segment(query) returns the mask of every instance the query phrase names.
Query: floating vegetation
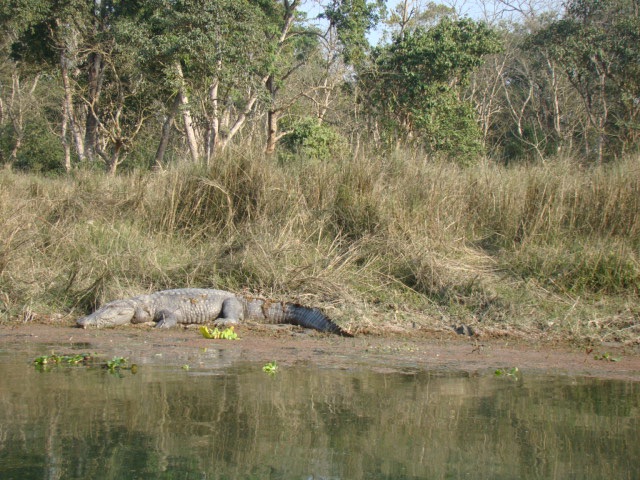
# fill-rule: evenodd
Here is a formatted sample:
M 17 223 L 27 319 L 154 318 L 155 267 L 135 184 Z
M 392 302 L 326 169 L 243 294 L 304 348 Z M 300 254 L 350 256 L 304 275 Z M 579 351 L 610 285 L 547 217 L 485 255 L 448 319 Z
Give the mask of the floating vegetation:
M 278 372 L 278 367 L 275 361 L 265 364 L 262 368 L 262 370 L 266 373 L 270 375 L 274 375 Z
M 203 337 L 209 339 L 214 339 L 237 340 L 238 336 L 234 330 L 233 326 L 220 330 L 217 327 L 212 330 L 206 326 L 200 326 L 199 330 Z
M 50 355 L 43 355 L 35 358 L 33 362 L 36 366 L 66 365 L 76 366 L 77 365 L 89 365 L 93 360 L 92 355 L 83 353 L 77 354 L 57 354 L 53 353 Z
M 518 367 L 511 367 L 513 368 L 505 369 L 496 369 L 494 373 L 495 377 L 506 377 L 511 378 L 516 381 L 518 380 L 519 371 Z
M 97 359 L 95 355 L 85 353 L 71 354 L 57 354 L 53 352 L 49 355 L 42 355 L 35 358 L 32 363 L 38 368 L 42 370 L 49 370 L 54 367 L 61 367 L 65 366 L 76 367 L 80 366 L 91 367 L 98 367 L 106 369 L 111 373 L 120 373 L 121 370 L 130 370 L 133 374 L 137 373 L 137 364 L 128 365 L 128 360 L 123 357 L 114 357 L 110 360 L 101 362 Z
M 616 357 L 612 356 L 613 355 L 607 352 L 606 352 L 603 354 L 596 354 L 594 357 L 595 360 L 601 360 L 613 362 L 617 362 L 621 360 L 623 358 L 620 356 Z
M 127 368 L 127 359 L 123 357 L 115 357 L 111 360 L 107 361 L 105 365 L 103 366 L 106 368 L 111 372 L 115 372 L 118 370 Z

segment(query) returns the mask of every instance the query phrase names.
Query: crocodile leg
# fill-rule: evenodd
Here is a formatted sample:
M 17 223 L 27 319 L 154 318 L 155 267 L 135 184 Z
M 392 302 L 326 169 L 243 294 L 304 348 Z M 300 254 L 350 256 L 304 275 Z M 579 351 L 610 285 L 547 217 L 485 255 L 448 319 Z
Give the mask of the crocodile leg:
M 177 315 L 173 312 L 168 310 L 161 310 L 155 314 L 154 320 L 157 321 L 156 328 L 171 328 L 177 325 L 179 320 Z
M 230 297 L 223 301 L 220 315 L 214 323 L 217 326 L 222 326 L 235 325 L 244 319 L 244 305 L 235 297 Z

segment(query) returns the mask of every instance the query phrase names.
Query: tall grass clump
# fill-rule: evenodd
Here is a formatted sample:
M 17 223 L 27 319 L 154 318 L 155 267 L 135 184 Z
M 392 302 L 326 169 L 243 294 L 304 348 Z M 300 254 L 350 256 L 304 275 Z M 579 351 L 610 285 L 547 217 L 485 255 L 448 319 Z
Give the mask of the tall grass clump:
M 0 307 L 4 320 L 63 314 L 72 317 L 110 299 L 158 289 L 194 286 L 242 290 L 324 306 L 339 321 L 356 330 L 400 328 L 443 328 L 463 322 L 499 331 L 510 328 L 548 334 L 555 332 L 577 335 L 613 335 L 616 330 L 632 335 L 640 282 L 640 166 L 637 157 L 589 169 L 569 160 L 505 167 L 486 161 L 467 167 L 431 160 L 416 152 L 364 153 L 355 158 L 345 155 L 323 161 L 269 158 L 250 146 L 220 155 L 210 167 L 180 164 L 161 172 L 135 171 L 113 177 L 82 170 L 65 177 L 50 178 L 0 171 Z

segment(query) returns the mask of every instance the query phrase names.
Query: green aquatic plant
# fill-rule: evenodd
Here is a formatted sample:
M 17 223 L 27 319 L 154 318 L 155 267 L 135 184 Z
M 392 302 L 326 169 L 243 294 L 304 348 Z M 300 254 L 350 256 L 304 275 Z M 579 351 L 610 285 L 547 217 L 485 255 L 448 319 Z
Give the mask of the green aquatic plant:
M 137 364 L 132 364 L 128 367 L 128 359 L 121 357 L 114 357 L 102 366 L 107 369 L 110 374 L 116 374 L 122 376 L 122 370 L 129 370 L 132 374 L 136 374 L 138 369 Z
M 618 357 L 611 356 L 613 355 L 607 352 L 606 352 L 603 354 L 596 354 L 594 357 L 595 360 L 601 360 L 613 362 L 617 362 L 621 360 L 622 357 L 618 356 Z
M 123 368 L 126 368 L 127 363 L 127 359 L 123 357 L 113 357 L 113 359 L 106 362 L 106 367 L 110 372 L 114 372 Z
M 494 376 L 499 377 L 507 377 L 517 381 L 518 379 L 519 371 L 518 367 L 511 367 L 513 368 L 505 369 L 496 369 L 494 373 Z
M 59 365 L 62 364 L 73 365 L 88 364 L 92 359 L 91 355 L 85 353 L 64 355 L 55 354 L 53 351 L 51 355 L 44 355 L 36 357 L 33 362 L 37 366 Z
M 76 355 L 71 355 L 66 357 L 65 360 L 67 364 L 76 365 L 83 363 L 86 363 L 91 357 L 85 354 L 74 354 Z
M 198 329 L 204 338 L 211 339 L 238 340 L 238 334 L 234 331 L 234 327 L 232 326 L 222 330 L 220 330 L 216 327 L 212 330 L 207 327 L 203 325 Z
M 137 371 L 137 365 L 133 364 L 127 367 L 128 361 L 125 357 L 114 357 L 110 360 L 103 362 L 96 361 L 95 355 L 85 353 L 71 354 L 57 354 L 53 352 L 49 355 L 42 355 L 35 358 L 32 363 L 39 369 L 47 370 L 53 367 L 70 366 L 102 367 L 106 369 L 111 373 L 118 373 L 122 370 L 130 370 L 134 375 Z
M 37 357 L 33 362 L 35 365 L 42 366 L 52 363 L 56 363 L 52 357 L 54 356 L 52 355 L 44 355 Z
M 262 370 L 266 373 L 270 375 L 274 375 L 278 372 L 278 367 L 275 361 L 265 364 L 262 368 Z

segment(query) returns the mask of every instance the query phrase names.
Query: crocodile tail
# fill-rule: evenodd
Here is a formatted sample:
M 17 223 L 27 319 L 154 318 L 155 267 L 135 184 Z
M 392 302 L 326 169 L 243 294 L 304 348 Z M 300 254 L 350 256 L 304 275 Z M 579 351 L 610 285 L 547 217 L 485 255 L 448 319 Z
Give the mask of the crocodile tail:
M 353 335 L 345 331 L 326 316 L 323 312 L 318 309 L 305 307 L 297 304 L 289 303 L 284 303 L 284 309 L 285 317 L 287 322 L 307 328 L 315 329 L 320 331 L 334 333 L 346 337 L 353 337 Z
M 315 308 L 305 307 L 299 304 L 284 302 L 274 302 L 257 298 L 245 298 L 241 298 L 244 308 L 244 312 L 245 318 L 262 320 L 271 323 L 286 323 L 296 325 L 303 327 L 336 334 L 347 337 L 352 337 L 353 335 L 345 331 L 331 320 L 322 312 Z

